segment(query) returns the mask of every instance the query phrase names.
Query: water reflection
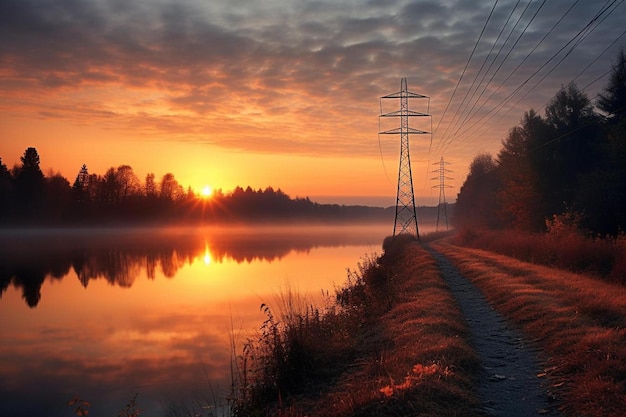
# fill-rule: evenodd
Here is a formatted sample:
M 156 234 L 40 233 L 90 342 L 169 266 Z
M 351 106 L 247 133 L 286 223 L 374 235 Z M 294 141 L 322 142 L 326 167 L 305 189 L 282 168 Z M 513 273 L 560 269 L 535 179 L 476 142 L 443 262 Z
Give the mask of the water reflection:
M 388 228 L 365 228 L 351 227 L 304 229 L 266 229 L 192 230 L 187 229 L 155 230 L 129 230 L 0 232 L 0 283 L 3 296 L 0 303 L 0 415 L 17 417 L 38 415 L 55 416 L 73 415 L 65 403 L 76 395 L 93 403 L 89 415 L 115 415 L 138 392 L 138 403 L 145 415 L 160 415 L 171 402 L 186 402 L 213 391 L 227 396 L 230 371 L 231 333 L 243 344 L 247 333 L 257 329 L 263 318 L 258 306 L 263 302 L 270 302 L 286 281 L 301 294 L 317 296 L 320 289 L 331 289 L 345 279 L 345 267 L 354 267 L 360 256 L 378 250 Z
M 154 279 L 158 271 L 167 278 L 173 278 L 181 267 L 200 259 L 207 265 L 232 260 L 238 263 L 261 261 L 271 262 L 283 258 L 291 252 L 307 252 L 314 248 L 322 246 L 342 246 L 367 242 L 378 244 L 380 233 L 372 235 L 372 228 L 354 226 L 337 228 L 280 228 L 272 227 L 248 229 L 244 228 L 216 229 L 147 229 L 31 230 L 0 231 L 0 298 L 11 284 L 21 290 L 23 299 L 30 308 L 36 307 L 42 298 L 41 289 L 45 280 L 61 280 L 72 271 L 85 289 L 92 280 L 102 279 L 112 285 L 130 289 L 138 277 L 144 274 L 150 279 Z

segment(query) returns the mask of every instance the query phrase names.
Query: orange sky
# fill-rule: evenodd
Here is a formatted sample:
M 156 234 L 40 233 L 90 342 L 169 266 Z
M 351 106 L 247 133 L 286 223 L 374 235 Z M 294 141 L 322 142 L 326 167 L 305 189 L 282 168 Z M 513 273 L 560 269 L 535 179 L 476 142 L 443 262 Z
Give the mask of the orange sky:
M 400 77 L 407 77 L 410 90 L 432 98 L 410 102 L 412 110 L 432 113 L 432 125 L 418 126 L 435 134 L 410 137 L 416 204 L 435 205 L 439 197 L 434 164 L 443 156 L 452 171 L 446 198 L 453 201 L 466 176 L 469 163 L 478 152 L 497 153 L 506 134 L 531 106 L 543 114 L 543 107 L 562 85 L 574 80 L 592 99 L 606 84 L 606 74 L 621 47 L 626 6 L 620 4 L 603 11 L 601 3 L 568 1 L 530 2 L 498 1 L 492 13 L 493 3 L 480 0 L 371 2 L 360 5 L 349 2 L 260 2 L 148 0 L 124 3 L 105 0 L 82 2 L 59 0 L 45 4 L 32 0 L 6 0 L 0 20 L 0 156 L 10 169 L 30 145 L 39 150 L 42 170 L 55 169 L 72 182 L 84 162 L 91 173 L 103 174 L 109 167 L 129 164 L 142 181 L 150 171 L 158 178 L 170 171 L 182 185 L 200 191 L 205 184 L 228 191 L 238 186 L 282 188 L 289 195 L 343 203 L 394 205 L 399 151 L 399 137 L 377 134 L 399 122 L 386 120 L 379 127 L 380 97 L 400 90 Z M 393 111 L 400 104 L 384 102 L 384 112 Z

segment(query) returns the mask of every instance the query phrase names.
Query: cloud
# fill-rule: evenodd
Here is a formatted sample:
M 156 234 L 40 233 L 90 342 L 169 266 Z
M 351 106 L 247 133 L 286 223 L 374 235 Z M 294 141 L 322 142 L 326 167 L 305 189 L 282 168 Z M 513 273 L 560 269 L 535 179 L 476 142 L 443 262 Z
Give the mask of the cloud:
M 358 3 L 338 1 L 291 2 L 279 1 L 152 1 L 4 0 L 0 20 L 0 87 L 7 93 L 6 107 L 26 96 L 32 97 L 28 107 L 34 114 L 63 115 L 79 120 L 90 115 L 78 115 L 70 108 L 79 107 L 86 113 L 111 115 L 105 123 L 122 129 L 137 128 L 136 134 L 158 139 L 174 135 L 177 140 L 211 142 L 226 147 L 258 152 L 343 153 L 350 151 L 373 155 L 378 151 L 371 137 L 377 126 L 378 97 L 398 88 L 400 77 L 408 76 L 411 89 L 430 96 L 435 125 L 440 120 L 493 4 L 482 1 L 371 1 Z M 587 63 L 619 35 L 626 8 L 620 5 L 585 39 L 567 61 L 500 123 L 499 136 L 519 120 L 522 111 L 545 103 L 561 85 L 571 80 L 582 66 L 571 61 Z M 475 119 L 498 104 L 589 22 L 602 5 L 586 2 L 575 6 L 547 39 L 479 112 L 477 108 Z M 451 123 L 482 62 L 489 66 L 491 58 L 487 55 L 508 16 L 513 16 L 500 41 L 509 33 L 526 3 L 516 7 L 514 1 L 500 1 L 496 7 L 443 124 Z M 572 4 L 566 1 L 546 2 L 483 97 L 483 102 Z M 619 44 L 579 80 L 584 84 L 608 69 Z M 540 2 L 531 3 L 498 59 L 502 60 Z M 125 90 L 124 96 L 106 95 L 105 89 L 114 91 Z M 364 144 L 353 150 L 356 137 Z M 502 61 L 495 61 L 492 67 L 494 72 Z M 57 107 L 61 100 L 66 111 Z

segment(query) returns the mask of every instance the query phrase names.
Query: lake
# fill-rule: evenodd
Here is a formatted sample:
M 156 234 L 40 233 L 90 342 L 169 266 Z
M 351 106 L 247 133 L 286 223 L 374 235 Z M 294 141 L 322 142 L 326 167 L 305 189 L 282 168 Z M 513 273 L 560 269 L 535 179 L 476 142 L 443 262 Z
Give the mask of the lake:
M 129 229 L 0 231 L 0 416 L 75 416 L 67 402 L 77 396 L 90 402 L 89 416 L 116 416 L 137 393 L 136 404 L 145 416 L 173 415 L 192 407 L 205 410 L 222 401 L 230 389 L 231 340 L 241 345 L 262 323 L 261 303 L 276 305 L 280 293 L 292 290 L 316 303 L 322 302 L 322 290 L 330 292 L 346 281 L 346 268 L 355 269 L 362 258 L 381 253 L 382 240 L 393 231 L 391 226 L 298 227 Z

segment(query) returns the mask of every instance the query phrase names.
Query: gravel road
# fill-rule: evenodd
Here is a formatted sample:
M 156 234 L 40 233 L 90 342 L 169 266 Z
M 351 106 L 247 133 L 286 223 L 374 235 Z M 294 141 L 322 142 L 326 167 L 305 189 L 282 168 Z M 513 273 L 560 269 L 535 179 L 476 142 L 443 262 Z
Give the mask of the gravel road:
M 438 265 L 467 322 L 473 338 L 473 343 L 481 359 L 482 367 L 478 392 L 483 402 L 483 411 L 489 416 L 509 417 L 560 416 L 555 403 L 550 402 L 547 390 L 542 387 L 542 382 L 538 376 L 541 372 L 536 353 L 516 329 L 512 328 L 504 317 L 494 310 L 479 290 L 455 268 L 453 264 L 443 255 L 430 247 L 426 246 Z

